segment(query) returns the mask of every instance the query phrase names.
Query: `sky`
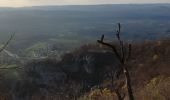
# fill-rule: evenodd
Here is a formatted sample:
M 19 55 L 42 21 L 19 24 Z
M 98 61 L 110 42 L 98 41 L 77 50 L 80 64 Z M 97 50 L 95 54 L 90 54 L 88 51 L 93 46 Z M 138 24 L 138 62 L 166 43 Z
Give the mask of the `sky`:
M 0 7 L 17 7 L 32 6 L 50 5 L 85 5 L 100 4 L 127 4 L 131 3 L 129 4 L 142 3 L 170 3 L 170 0 L 0 0 Z

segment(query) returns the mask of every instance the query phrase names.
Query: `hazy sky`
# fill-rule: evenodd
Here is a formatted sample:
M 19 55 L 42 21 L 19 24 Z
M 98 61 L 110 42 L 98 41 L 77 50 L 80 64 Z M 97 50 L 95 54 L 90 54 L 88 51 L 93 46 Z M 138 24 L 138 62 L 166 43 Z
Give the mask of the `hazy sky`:
M 95 4 L 113 4 L 117 3 L 115 4 L 126 3 L 170 3 L 170 0 L 0 0 L 0 7 L 15 7 L 30 6 L 48 5 L 80 5 Z

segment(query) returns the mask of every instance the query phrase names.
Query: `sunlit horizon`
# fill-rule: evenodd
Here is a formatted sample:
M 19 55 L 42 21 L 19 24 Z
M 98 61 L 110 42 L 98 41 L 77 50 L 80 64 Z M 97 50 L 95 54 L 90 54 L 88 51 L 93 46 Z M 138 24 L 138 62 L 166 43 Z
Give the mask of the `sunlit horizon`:
M 156 4 L 161 3 L 165 4 L 166 3 L 170 3 L 170 1 L 166 0 L 159 1 L 155 0 L 146 0 L 148 1 L 142 0 L 90 0 L 92 1 L 84 0 L 65 0 L 61 1 L 57 0 L 39 0 L 35 1 L 31 0 L 13 0 L 9 1 L 5 0 L 0 0 L 0 7 L 24 7 L 39 6 L 53 6 L 57 5 L 55 6 L 70 5 L 94 5 L 109 4 Z

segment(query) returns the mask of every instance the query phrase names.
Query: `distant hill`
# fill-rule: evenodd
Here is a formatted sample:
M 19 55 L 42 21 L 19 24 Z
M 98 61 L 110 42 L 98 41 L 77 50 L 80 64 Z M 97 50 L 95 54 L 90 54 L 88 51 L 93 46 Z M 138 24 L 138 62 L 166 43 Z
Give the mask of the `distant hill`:
M 40 6 L 24 7 L 20 7 L 23 8 L 25 10 L 62 10 L 77 11 L 106 11 L 121 10 L 130 10 L 134 9 L 133 10 L 135 9 L 133 8 L 144 9 L 159 8 L 157 9 L 162 8 L 170 8 L 169 6 L 170 4 L 102 4 L 100 5 L 71 5 L 55 6 Z

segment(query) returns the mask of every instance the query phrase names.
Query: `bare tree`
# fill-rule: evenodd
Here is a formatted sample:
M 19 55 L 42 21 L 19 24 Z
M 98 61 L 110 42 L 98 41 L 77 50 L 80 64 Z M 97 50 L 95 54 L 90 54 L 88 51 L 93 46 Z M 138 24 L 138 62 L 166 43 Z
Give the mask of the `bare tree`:
M 0 53 L 6 48 L 14 37 L 15 36 L 15 32 L 14 35 L 13 33 L 9 39 L 0 50 Z
M 125 49 L 125 45 L 123 39 L 122 41 L 120 37 L 121 29 L 121 25 L 122 24 L 118 23 L 118 30 L 116 30 L 117 34 L 116 35 L 119 43 L 120 49 L 122 51 L 118 52 L 118 49 L 115 47 L 116 46 L 110 43 L 104 42 L 104 36 L 103 34 L 100 40 L 97 40 L 97 42 L 108 47 L 112 49 L 115 54 L 117 58 L 120 62 L 121 64 L 121 68 L 125 77 L 126 83 L 126 85 L 128 93 L 129 100 L 134 100 L 134 98 L 132 90 L 131 81 L 129 73 L 127 66 L 127 63 L 131 55 L 131 44 L 128 45 L 128 53 L 126 53 Z M 124 98 L 124 96 L 122 97 L 119 92 L 119 91 L 116 90 L 117 95 L 119 100 L 123 100 Z
M 2 48 L 0 48 L 0 53 L 4 51 L 3 50 L 7 49 L 6 48 L 14 37 L 15 36 L 15 32 L 14 34 L 12 34 L 8 41 L 4 44 Z M 7 67 L 3 68 L 5 67 L 1 68 L 0 69 L 14 69 L 19 67 L 15 67 L 5 68 Z

